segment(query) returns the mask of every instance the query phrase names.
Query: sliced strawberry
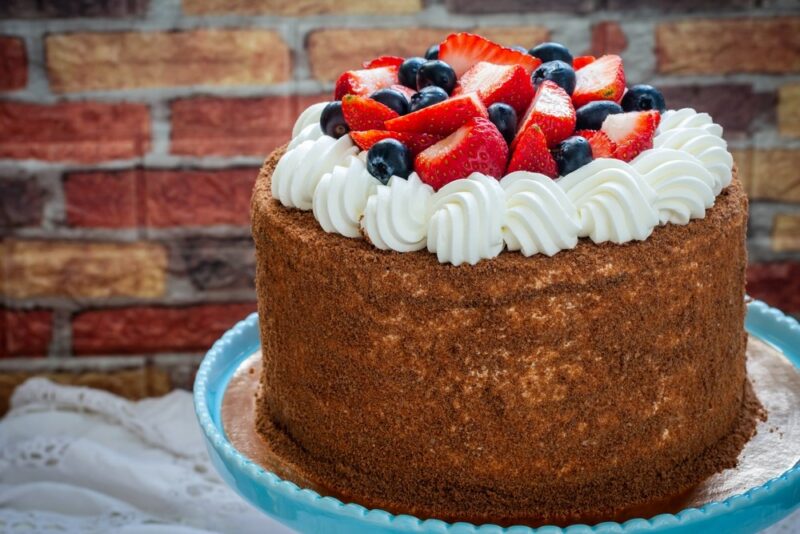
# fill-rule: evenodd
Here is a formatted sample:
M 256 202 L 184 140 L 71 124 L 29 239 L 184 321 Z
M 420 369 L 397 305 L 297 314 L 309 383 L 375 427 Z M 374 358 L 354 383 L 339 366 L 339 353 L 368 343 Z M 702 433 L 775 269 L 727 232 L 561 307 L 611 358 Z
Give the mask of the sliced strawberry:
M 611 100 L 619 103 L 625 90 L 625 77 L 622 60 L 618 55 L 606 55 L 576 71 L 576 84 L 572 97 L 575 107 L 580 107 L 592 101 L 599 100 Z
M 549 80 L 545 80 L 540 84 L 535 97 L 524 117 L 518 130 L 517 137 L 533 124 L 539 125 L 548 141 L 548 146 L 553 147 L 571 135 L 575 129 L 576 119 L 575 109 L 569 96 L 560 86 Z M 514 147 L 512 143 L 512 152 Z
M 528 171 L 541 173 L 554 179 L 558 174 L 557 165 L 547 146 L 547 140 L 541 128 L 537 124 L 533 124 L 520 134 L 515 141 L 515 146 L 512 150 L 512 155 L 507 169 L 508 173 L 516 171 Z
M 344 95 L 351 94 L 366 96 L 371 94 L 376 90 L 388 87 L 398 83 L 398 66 L 390 66 L 360 70 L 347 71 L 342 74 L 336 82 L 335 95 L 335 100 L 341 100 Z
M 601 158 L 612 158 L 617 145 L 610 139 L 606 133 L 598 130 L 580 130 L 575 132 L 575 135 L 583 137 L 588 141 L 592 149 L 592 155 L 594 159 Z
M 411 113 L 386 121 L 385 130 L 397 131 L 427 133 L 446 136 L 457 130 L 473 117 L 488 117 L 487 110 L 476 94 L 472 93 L 454 97 Z
M 451 66 L 459 78 L 476 63 L 484 61 L 499 65 L 521 65 L 529 75 L 541 64 L 541 60 L 526 53 L 513 49 L 501 46 L 480 36 L 465 32 L 450 34 L 440 45 L 438 58 Z
M 362 63 L 365 69 L 373 69 L 375 68 L 393 66 L 398 67 L 404 62 L 404 58 L 395 56 L 381 56 L 370 61 Z
M 388 138 L 392 138 L 398 140 L 408 147 L 412 154 L 416 155 L 442 139 L 444 137 L 425 133 L 395 132 L 384 130 L 367 130 L 369 131 L 350 132 L 350 136 L 352 140 L 357 146 L 363 150 L 368 150 L 378 141 Z
M 572 66 L 575 71 L 576 71 L 585 66 L 595 61 L 597 57 L 590 55 L 580 56 L 574 58 Z
M 422 181 L 430 185 L 436 190 L 448 183 L 468 176 L 473 172 L 478 172 L 500 179 L 503 174 L 508 156 L 508 146 L 496 126 L 486 118 L 474 116 L 452 134 L 418 154 L 415 159 L 415 169 Z
M 521 65 L 497 65 L 486 62 L 479 62 L 473 66 L 462 76 L 453 92 L 454 95 L 476 92 L 486 107 L 497 102 L 503 102 L 513 107 L 519 116 L 523 114 L 529 105 L 534 95 L 534 89 L 530 76 Z
M 411 97 L 417 92 L 415 90 L 400 84 L 394 84 L 390 88 L 399 92 L 404 95 L 409 102 Z
M 656 110 L 631 112 L 608 115 L 602 125 L 601 131 L 607 134 L 610 140 L 616 144 L 613 156 L 624 161 L 630 161 L 645 149 L 653 148 L 653 137 L 660 122 L 661 114 Z
M 367 97 L 355 95 L 345 95 L 342 99 L 342 111 L 346 122 L 352 131 L 359 131 L 380 129 L 384 129 L 384 122 L 398 116 L 397 112 L 385 105 L 377 101 Z

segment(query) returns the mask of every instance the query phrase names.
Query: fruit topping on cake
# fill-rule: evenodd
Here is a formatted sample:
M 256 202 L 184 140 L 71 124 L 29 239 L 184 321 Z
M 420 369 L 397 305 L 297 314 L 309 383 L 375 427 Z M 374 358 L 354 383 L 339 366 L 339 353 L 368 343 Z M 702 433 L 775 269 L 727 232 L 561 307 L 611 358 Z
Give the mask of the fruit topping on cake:
M 574 133 L 586 139 L 591 147 L 593 159 L 604 158 L 612 158 L 617 145 L 612 141 L 605 132 L 598 130 L 579 130 Z
M 542 130 L 547 140 L 548 146 L 552 148 L 568 137 L 574 132 L 576 123 L 576 113 L 569 95 L 553 81 L 545 80 L 541 84 L 532 103 L 526 113 L 519 128 L 520 133 L 527 129 L 533 124 L 537 124 Z
M 388 138 L 379 141 L 372 145 L 367 154 L 367 166 L 368 172 L 379 180 L 384 184 L 388 183 L 389 179 L 393 176 L 397 176 L 402 178 L 406 178 L 412 173 L 412 156 L 410 151 L 404 144 L 397 140 L 392 138 Z
M 521 132 L 516 140 L 508 167 L 507 172 L 522 171 L 536 172 L 554 178 L 558 175 L 556 163 L 547 146 L 547 141 L 541 127 L 535 123 L 528 128 Z
M 640 111 L 609 115 L 603 123 L 602 130 L 616 146 L 613 153 L 613 157 L 627 162 L 631 160 L 643 151 L 652 147 L 654 134 L 660 122 L 661 117 L 659 111 Z
M 574 135 L 560 142 L 553 154 L 560 175 L 565 175 L 570 173 L 591 162 L 593 158 L 593 153 L 592 148 L 588 140 L 582 136 Z
M 513 49 L 501 46 L 483 37 L 468 33 L 457 33 L 449 36 L 440 44 L 438 58 L 451 66 L 459 77 L 476 64 L 482 61 L 498 65 L 521 65 L 529 75 L 541 63 L 540 59 Z
M 342 109 L 345 121 L 351 130 L 356 131 L 379 129 L 384 129 L 384 122 L 399 116 L 398 113 L 389 107 L 372 98 L 354 95 L 345 95 L 342 100 Z
M 481 61 L 470 68 L 460 79 L 453 95 L 476 93 L 486 107 L 496 103 L 502 103 L 510 105 L 519 114 L 524 114 L 534 96 L 534 90 L 531 78 L 522 66 L 516 65 L 498 65 L 487 62 Z
M 348 94 L 367 96 L 380 89 L 388 87 L 399 83 L 398 76 L 399 65 L 389 65 L 385 66 L 370 67 L 360 70 L 347 71 L 340 76 L 336 83 L 335 92 L 335 99 L 339 100 Z
M 618 55 L 605 55 L 583 67 L 575 72 L 576 84 L 571 96 L 576 107 L 580 107 L 592 101 L 599 100 L 610 100 L 618 103 L 622 99 L 625 88 L 625 77 L 622 60 Z
M 413 155 L 415 155 L 441 140 L 444 137 L 426 133 L 398 132 L 394 132 L 386 130 L 368 130 L 366 131 L 351 132 L 350 136 L 352 140 L 357 146 L 363 150 L 369 150 L 376 142 L 389 138 L 395 139 L 406 145 Z
M 393 131 L 425 133 L 448 135 L 458 129 L 473 117 L 487 117 L 487 110 L 476 94 L 473 93 L 454 97 L 393 119 L 386 121 L 386 129 Z
M 665 100 L 661 92 L 657 89 L 650 85 L 642 84 L 631 86 L 623 97 L 621 103 L 623 111 L 641 111 L 656 110 L 663 113 L 666 109 Z

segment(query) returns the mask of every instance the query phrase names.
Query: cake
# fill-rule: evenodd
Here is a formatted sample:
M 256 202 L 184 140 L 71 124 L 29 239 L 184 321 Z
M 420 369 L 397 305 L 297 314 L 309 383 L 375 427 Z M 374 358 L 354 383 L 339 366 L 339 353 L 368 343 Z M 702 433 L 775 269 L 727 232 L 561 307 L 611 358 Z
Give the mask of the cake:
M 650 86 L 627 86 L 619 56 L 574 57 L 561 45 L 546 42 L 525 53 L 463 32 L 449 36 L 425 58 L 381 57 L 339 77 L 333 101 L 313 105 L 298 118 L 291 141 L 266 158 L 251 200 L 263 369 L 256 403 L 258 432 L 327 495 L 396 513 L 454 521 L 537 524 L 610 519 L 625 509 L 678 495 L 715 472 L 735 465 L 738 453 L 754 431 L 757 402 L 750 389 L 745 369 L 744 284 L 747 200 L 719 126 L 706 114 L 689 109 L 667 110 L 661 92 Z

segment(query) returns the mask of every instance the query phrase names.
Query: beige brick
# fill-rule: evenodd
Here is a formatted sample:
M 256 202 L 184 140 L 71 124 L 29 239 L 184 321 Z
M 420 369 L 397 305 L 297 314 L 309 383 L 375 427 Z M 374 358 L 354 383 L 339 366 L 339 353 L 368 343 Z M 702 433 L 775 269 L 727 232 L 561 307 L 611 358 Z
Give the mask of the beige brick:
M 750 194 L 752 199 L 772 200 L 786 202 L 800 202 L 800 150 L 779 150 L 753 150 L 750 155 Z
M 747 195 L 751 196 L 752 180 L 752 150 L 734 150 L 736 149 L 730 151 L 733 157 L 738 172 L 738 176 L 742 184 Z
M 770 73 L 776 74 L 800 71 L 800 17 L 782 17 L 778 18 L 752 18 L 705 20 L 684 20 L 659 24 L 656 29 L 656 50 L 658 71 L 663 73 L 684 74 Z
M 507 27 L 481 27 L 471 30 L 503 46 L 511 46 L 518 45 L 529 48 L 549 39 L 550 33 L 548 28 L 541 26 L 511 26 Z
M 289 80 L 291 76 L 290 51 L 276 31 L 232 29 L 228 30 L 197 30 L 170 32 L 125 32 L 57 34 L 46 37 L 46 55 L 47 69 L 52 89 L 57 92 L 194 85 L 212 85 L 217 86 L 273 84 Z
M 780 213 L 775 216 L 773 223 L 772 238 L 772 247 L 775 252 L 784 252 L 788 251 L 795 252 L 800 252 L 800 215 L 796 214 L 786 214 Z
M 60 296 L 76 298 L 97 298 L 127 296 L 145 298 L 162 296 L 165 290 L 167 258 L 166 248 L 157 244 L 144 242 L 128 243 L 108 243 L 53 241 L 23 241 L 9 240 L 0 245 L 1 268 L 3 273 L 0 284 L 0 294 L 17 299 Z
M 800 84 L 790 84 L 780 88 L 779 93 L 778 116 L 779 131 L 782 135 L 792 137 L 800 137 Z
M 192 15 L 213 15 L 228 14 L 251 15 L 301 16 L 332 14 L 368 14 L 395 15 L 415 13 L 422 9 L 422 0 L 265 0 L 183 0 L 183 12 Z

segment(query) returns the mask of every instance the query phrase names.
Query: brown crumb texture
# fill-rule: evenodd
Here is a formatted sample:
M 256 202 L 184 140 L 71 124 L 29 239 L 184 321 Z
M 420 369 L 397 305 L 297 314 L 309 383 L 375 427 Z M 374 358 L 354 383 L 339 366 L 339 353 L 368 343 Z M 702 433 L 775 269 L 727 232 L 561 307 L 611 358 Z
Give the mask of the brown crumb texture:
M 285 444 L 285 450 L 316 484 L 343 499 L 422 517 L 507 523 L 569 520 L 618 510 L 681 492 L 716 471 L 732 465 L 754 427 L 754 409 L 746 386 L 744 312 L 746 197 L 737 176 L 702 220 L 657 228 L 647 240 L 620 245 L 581 241 L 575 249 L 547 257 L 507 252 L 474 266 L 441 265 L 428 251 L 403 254 L 379 251 L 364 241 L 324 233 L 310 212 L 286 209 L 270 196 L 270 177 L 283 148 L 268 157 L 255 186 L 252 204 L 253 231 L 257 250 L 257 284 L 263 359 L 258 426 L 271 440 Z

